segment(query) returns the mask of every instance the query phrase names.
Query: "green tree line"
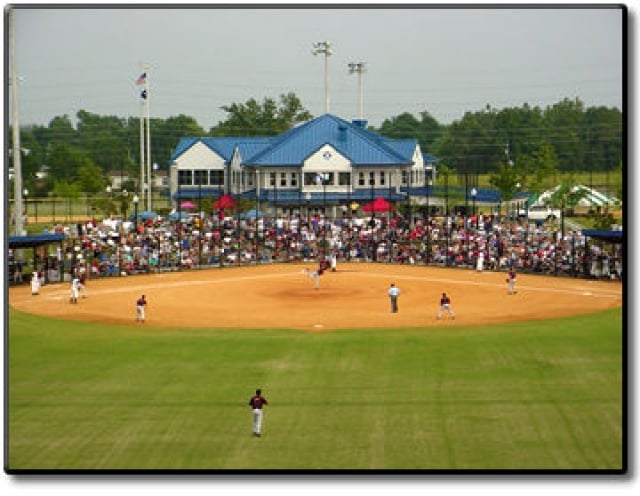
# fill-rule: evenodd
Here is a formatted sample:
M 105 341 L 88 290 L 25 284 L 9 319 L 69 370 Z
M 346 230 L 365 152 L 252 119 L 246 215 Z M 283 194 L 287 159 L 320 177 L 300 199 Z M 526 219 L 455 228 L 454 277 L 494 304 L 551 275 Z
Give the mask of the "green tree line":
M 407 113 L 385 119 L 378 128 L 369 126 L 371 130 L 391 138 L 412 138 L 418 140 L 423 152 L 436 156 L 451 171 L 459 176 L 472 177 L 469 182 L 476 185 L 478 174 L 492 174 L 494 184 L 502 179 L 535 190 L 541 189 L 557 171 L 561 173 L 619 171 L 622 163 L 623 149 L 623 117 L 619 108 L 587 107 L 578 99 L 565 99 L 544 109 L 525 104 L 518 108 L 495 109 L 489 106 L 479 112 L 466 112 L 462 118 L 447 125 L 440 123 L 425 110 L 417 116 Z M 81 109 L 75 116 L 75 126 L 68 115 L 56 116 L 45 126 L 29 126 L 21 128 L 23 182 L 33 195 L 44 195 L 73 189 L 88 193 L 104 191 L 108 173 L 121 172 L 137 178 L 140 160 L 140 119 L 136 117 L 101 116 Z M 171 155 L 180 138 L 188 136 L 267 136 L 284 132 L 300 122 L 313 118 L 296 95 L 290 92 L 276 99 L 266 97 L 261 102 L 253 98 L 243 103 L 234 103 L 221 107 L 227 114 L 227 118 L 205 132 L 193 117 L 181 114 L 164 119 L 150 119 L 151 163 L 157 163 L 160 169 L 166 169 Z M 35 174 L 47 165 L 49 175 L 38 180 Z M 6 138 L 12 135 L 9 128 Z

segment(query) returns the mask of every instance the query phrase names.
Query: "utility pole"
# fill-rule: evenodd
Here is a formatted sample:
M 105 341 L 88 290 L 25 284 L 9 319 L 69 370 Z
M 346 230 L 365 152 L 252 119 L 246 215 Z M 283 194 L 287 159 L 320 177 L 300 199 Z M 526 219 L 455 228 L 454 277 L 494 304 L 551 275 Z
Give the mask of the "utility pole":
M 363 120 L 363 79 L 362 74 L 366 71 L 365 62 L 357 62 L 355 63 L 349 63 L 348 66 L 349 70 L 349 74 L 357 73 L 359 82 L 359 119 Z
M 330 109 L 329 101 L 328 78 L 328 57 L 333 54 L 331 47 L 331 42 L 325 41 L 313 43 L 312 53 L 313 55 L 324 54 L 325 56 L 325 113 L 329 113 L 329 107 Z
M 22 177 L 21 158 L 20 129 L 18 103 L 18 78 L 16 68 L 15 45 L 15 9 L 10 6 L 8 11 L 10 56 L 10 79 L 12 98 L 12 125 L 13 149 L 14 185 L 14 211 L 15 235 L 20 236 L 23 234 L 23 216 Z

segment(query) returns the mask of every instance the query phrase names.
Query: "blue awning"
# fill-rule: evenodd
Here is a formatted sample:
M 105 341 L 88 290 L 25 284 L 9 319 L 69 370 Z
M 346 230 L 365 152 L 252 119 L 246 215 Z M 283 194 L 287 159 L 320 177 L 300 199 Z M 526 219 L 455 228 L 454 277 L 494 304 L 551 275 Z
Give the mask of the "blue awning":
M 584 229 L 583 229 L 581 232 L 583 236 L 604 240 L 613 243 L 623 243 L 623 231 L 611 230 Z
M 9 249 L 25 248 L 29 248 L 41 246 L 49 244 L 61 242 L 66 238 L 66 234 L 42 234 L 40 235 L 18 236 L 13 236 L 8 238 L 9 244 Z

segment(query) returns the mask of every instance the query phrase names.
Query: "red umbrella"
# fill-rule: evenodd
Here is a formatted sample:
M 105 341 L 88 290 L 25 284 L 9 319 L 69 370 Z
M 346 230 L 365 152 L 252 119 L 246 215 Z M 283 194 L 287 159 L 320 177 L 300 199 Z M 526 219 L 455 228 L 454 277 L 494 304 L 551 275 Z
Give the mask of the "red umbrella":
M 191 208 L 195 208 L 196 206 L 195 204 L 189 201 L 185 201 L 187 202 L 182 202 L 180 205 L 181 208 L 185 208 L 189 209 Z
M 223 195 L 214 202 L 214 208 L 217 210 L 223 210 L 233 208 L 235 205 L 235 201 L 231 196 L 224 194 L 226 195 Z
M 371 203 L 364 206 L 363 209 L 366 212 L 378 212 L 395 211 L 395 208 L 388 202 L 381 197 L 378 197 Z

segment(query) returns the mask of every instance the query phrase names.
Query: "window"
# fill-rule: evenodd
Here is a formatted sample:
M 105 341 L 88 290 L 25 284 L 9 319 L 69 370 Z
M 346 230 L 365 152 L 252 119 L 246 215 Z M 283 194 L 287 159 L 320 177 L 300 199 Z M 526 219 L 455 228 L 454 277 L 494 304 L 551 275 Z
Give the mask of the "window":
M 276 186 L 276 173 L 272 172 L 269 175 L 269 185 L 272 186 Z
M 208 176 L 209 171 L 207 170 L 194 170 L 193 172 L 193 176 L 194 184 L 197 185 L 207 185 L 209 177 Z
M 287 174 L 283 172 L 280 175 L 280 186 L 282 187 L 286 187 L 287 185 Z
M 369 184 L 370 186 L 374 186 L 375 184 L 375 172 L 369 172 Z
M 290 176 L 290 183 L 292 187 L 297 187 L 298 185 L 298 180 L 297 182 L 298 176 L 298 174 L 294 172 L 292 172 Z
M 191 186 L 193 183 L 193 171 L 191 170 L 179 170 L 178 173 L 178 185 L 182 186 L 186 185 Z
M 358 175 L 358 185 L 361 186 L 365 186 L 365 176 L 363 172 L 359 172 Z
M 341 186 L 350 186 L 351 182 L 351 173 L 347 172 L 340 172 L 338 176 L 339 184 Z
M 214 170 L 210 171 L 210 184 L 216 186 L 223 186 L 224 184 L 224 171 L 220 170 Z
M 385 172 L 380 172 L 379 175 L 380 181 L 379 179 L 379 184 L 383 186 L 385 185 Z
M 408 174 L 406 170 L 402 170 L 401 177 L 402 186 L 407 184 Z
M 304 184 L 310 186 L 322 186 L 322 182 L 317 179 L 319 177 L 325 177 L 324 184 L 326 185 L 330 185 L 334 184 L 334 173 L 310 172 L 312 173 L 304 173 Z

